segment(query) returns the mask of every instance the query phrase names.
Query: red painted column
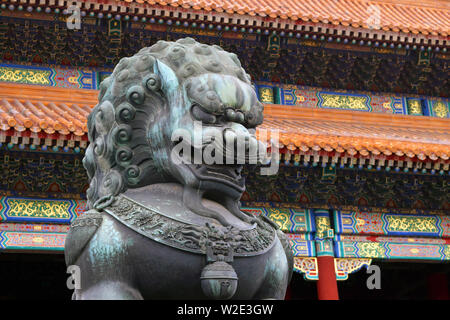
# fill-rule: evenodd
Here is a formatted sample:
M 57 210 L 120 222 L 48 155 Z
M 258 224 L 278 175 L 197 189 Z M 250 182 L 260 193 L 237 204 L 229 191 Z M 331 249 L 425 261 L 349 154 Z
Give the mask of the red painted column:
M 318 300 L 339 300 L 338 290 L 334 264 L 334 256 L 320 256 L 316 258 L 318 262 L 319 279 L 317 283 Z

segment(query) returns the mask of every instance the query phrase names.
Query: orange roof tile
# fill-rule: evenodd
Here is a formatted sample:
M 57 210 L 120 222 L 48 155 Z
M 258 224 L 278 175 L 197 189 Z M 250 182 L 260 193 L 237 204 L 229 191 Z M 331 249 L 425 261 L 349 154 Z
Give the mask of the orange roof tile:
M 43 131 L 48 134 L 52 134 L 56 132 L 62 134 L 67 134 L 72 133 L 79 136 L 86 134 L 87 130 L 86 120 L 88 115 L 93 107 L 97 102 L 98 91 L 94 90 L 80 90 L 35 86 L 31 86 L 16 84 L 1 84 L 0 89 L 0 130 L 6 131 L 12 128 L 19 132 L 27 130 L 34 132 L 38 132 Z
M 200 0 L 144 0 L 150 4 L 168 5 L 176 7 L 181 6 L 185 8 L 200 9 L 208 11 L 215 10 L 215 11 L 241 14 L 256 15 L 266 17 L 309 21 L 335 24 L 350 25 L 357 27 L 369 28 L 367 21 L 377 9 L 368 9 L 372 6 L 380 10 L 380 27 L 384 30 L 392 29 L 397 32 L 401 30 L 405 32 L 421 32 L 425 34 L 440 34 L 446 36 L 450 34 L 450 2 L 446 0 L 424 0 L 420 1 L 408 0 L 303 0 L 299 1 L 289 0 L 210 0 L 206 1 Z M 142 4 L 142 0 L 124 0 L 128 2 L 136 1 Z
M 407 116 L 338 110 L 294 107 L 290 106 L 265 104 L 264 122 L 257 132 L 262 140 L 262 129 L 269 131 L 278 130 L 281 146 L 292 150 L 299 149 L 304 152 L 308 150 L 346 152 L 351 155 L 359 154 L 366 156 L 370 154 L 377 155 L 383 154 L 387 156 L 394 155 L 435 160 L 439 159 L 448 160 L 450 156 L 450 120 L 423 116 Z M 86 118 L 97 101 L 98 90 L 76 90 L 12 84 L 1 84 L 0 89 L 0 130 L 32 131 L 38 132 L 83 135 L 87 133 Z
M 419 116 L 419 117 L 370 113 L 339 110 L 304 108 L 277 105 L 265 105 L 264 122 L 260 128 L 269 130 L 278 129 L 281 144 L 291 150 L 300 149 L 304 152 L 310 150 L 318 150 L 346 152 L 352 155 L 359 153 L 365 157 L 369 154 L 380 155 L 378 154 L 405 156 L 412 158 L 416 156 L 421 160 L 428 158 L 432 160 L 442 159 L 447 161 L 450 156 L 450 120 Z

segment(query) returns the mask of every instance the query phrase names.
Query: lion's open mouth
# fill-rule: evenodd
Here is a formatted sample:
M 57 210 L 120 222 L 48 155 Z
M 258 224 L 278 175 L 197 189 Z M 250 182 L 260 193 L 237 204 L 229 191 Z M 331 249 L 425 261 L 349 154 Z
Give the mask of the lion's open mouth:
M 204 179 L 213 178 L 222 179 L 228 181 L 232 183 L 238 183 L 240 186 L 242 179 L 241 173 L 243 166 L 241 165 L 232 166 L 228 165 L 200 165 L 194 169 L 197 176 Z
M 208 165 L 204 164 L 202 165 L 188 165 L 188 166 L 197 178 L 201 181 L 207 181 L 216 183 L 220 183 L 228 186 L 242 193 L 245 189 L 245 180 L 241 174 L 243 165 Z
M 241 125 L 234 123 L 226 123 L 223 127 L 211 126 L 204 126 L 194 127 L 193 134 L 199 134 L 199 138 L 188 136 L 179 136 L 179 140 L 173 141 L 172 158 L 174 164 L 182 164 L 189 168 L 196 178 L 206 186 L 212 187 L 219 183 L 231 187 L 234 191 L 243 192 L 245 189 L 245 179 L 242 177 L 241 172 L 244 165 L 259 165 L 263 164 L 267 156 L 267 149 L 266 145 L 258 141 L 254 135 L 254 131 L 248 129 Z
M 218 183 L 226 185 L 234 189 L 239 192 L 243 192 L 245 189 L 245 178 L 241 175 L 244 164 L 227 164 L 225 159 L 217 163 L 208 164 L 203 162 L 202 158 L 200 163 L 196 163 L 195 151 L 194 147 L 190 147 L 190 156 L 186 158 L 186 151 L 178 154 L 172 154 L 172 161 L 175 163 L 182 164 L 189 168 L 191 171 L 199 181 Z

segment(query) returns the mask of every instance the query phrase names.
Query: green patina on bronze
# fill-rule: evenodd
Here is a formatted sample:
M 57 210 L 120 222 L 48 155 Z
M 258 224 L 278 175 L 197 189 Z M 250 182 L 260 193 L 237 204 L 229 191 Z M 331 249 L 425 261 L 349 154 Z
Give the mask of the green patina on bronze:
M 263 121 L 263 106 L 258 100 L 255 90 L 235 54 L 227 52 L 220 47 L 201 44 L 189 37 L 175 42 L 159 41 L 154 45 L 120 61 L 112 74 L 100 84 L 99 103 L 88 117 L 88 134 L 90 142 L 83 160 L 90 182 L 87 192 L 89 212 L 73 222 L 66 241 L 66 263 L 81 265 L 84 287 L 75 292 L 74 299 L 125 298 L 180 298 L 240 299 L 283 298 L 293 270 L 293 257 L 289 242 L 275 224 L 264 216 L 257 217 L 241 211 L 239 200 L 245 190 L 245 181 L 241 173 L 244 165 L 263 163 L 267 146 L 256 139 L 254 129 Z M 190 153 L 201 154 L 200 163 L 179 161 Z M 240 135 L 244 137 L 242 148 L 246 152 L 241 160 L 237 154 Z M 224 162 L 229 145 L 234 150 L 231 164 Z M 210 163 L 204 158 L 207 150 L 214 150 L 214 162 Z M 253 146 L 257 154 L 250 154 Z M 176 136 L 181 132 L 187 136 Z

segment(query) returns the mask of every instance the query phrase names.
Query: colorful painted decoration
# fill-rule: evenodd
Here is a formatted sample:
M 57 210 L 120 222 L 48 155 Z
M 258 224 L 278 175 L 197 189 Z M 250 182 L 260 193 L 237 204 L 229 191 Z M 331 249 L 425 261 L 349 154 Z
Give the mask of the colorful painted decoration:
M 0 231 L 0 249 L 21 250 L 64 250 L 64 242 L 66 237 L 66 233 L 48 233 L 26 232 Z
M 294 234 L 288 233 L 286 234 L 289 239 L 291 243 L 291 247 L 293 252 L 294 257 L 312 257 L 316 256 L 316 250 L 312 236 L 311 234 Z
M 241 210 L 257 215 L 261 214 L 267 217 L 276 223 L 282 231 L 290 233 L 299 233 L 314 232 L 315 228 L 312 219 L 312 214 L 310 210 L 301 210 L 293 208 L 282 208 L 260 207 L 242 207 Z
M 262 103 L 289 105 L 302 107 L 349 110 L 357 111 L 415 115 L 428 115 L 443 118 L 450 118 L 450 101 L 444 98 L 439 99 L 427 97 L 421 99 L 405 97 L 394 95 L 383 95 L 372 93 L 351 92 L 342 90 L 334 91 L 325 91 L 317 88 L 292 85 L 277 85 L 273 83 L 257 82 L 256 87 L 259 98 Z M 101 81 L 110 75 L 111 71 L 103 71 L 69 68 L 65 69 L 59 68 L 42 67 L 6 64 L 0 64 L 0 82 L 5 82 L 49 86 L 78 89 L 97 89 Z M 113 29 L 113 35 L 117 34 L 118 30 Z M 422 102 L 426 107 L 422 109 Z
M 274 103 L 273 88 L 269 86 L 259 86 L 258 88 L 260 100 L 263 103 Z
M 4 65 L 0 65 L 0 82 L 8 82 L 28 84 L 51 85 L 51 77 L 52 71 L 48 70 L 43 70 L 28 68 L 17 68 L 11 67 Z
M 448 118 L 450 113 L 450 104 L 448 100 L 447 101 L 443 99 L 438 99 L 440 100 L 433 100 L 429 102 L 431 104 L 431 108 L 434 116 L 442 118 Z
M 335 258 L 334 261 L 335 267 L 336 279 L 340 281 L 347 280 L 349 275 L 358 271 L 362 268 L 366 268 L 370 266 L 372 259 L 368 258 Z M 317 259 L 316 257 L 294 257 L 294 271 L 298 272 L 303 274 L 305 280 L 319 280 L 319 273 Z
M 406 215 L 382 213 L 364 212 L 357 211 L 351 212 L 344 212 L 336 210 L 334 214 L 335 229 L 337 233 L 350 234 L 359 234 L 384 235 L 407 236 L 450 237 L 450 216 L 428 215 L 414 215 L 410 214 Z
M 349 274 L 359 271 L 360 269 L 364 267 L 368 268 L 373 260 L 369 258 L 334 258 L 335 267 L 335 271 L 337 280 L 347 280 Z
M 27 223 L 19 222 L 21 223 L 2 222 L 0 225 L 0 231 L 23 232 L 33 232 L 56 233 L 68 233 L 70 226 L 67 224 L 57 224 L 51 223 L 53 224 L 35 223 Z
M 271 56 L 277 56 L 279 55 L 280 45 L 280 37 L 274 33 L 268 37 L 268 45 L 267 50 Z
M 285 105 L 312 108 L 322 108 L 370 112 L 385 113 L 409 115 L 426 115 L 444 118 L 450 117 L 449 99 L 441 98 L 424 97 L 420 99 L 407 97 L 399 95 L 338 90 L 334 91 L 329 91 L 318 88 L 294 85 L 283 85 L 266 82 L 256 82 L 257 91 L 260 99 L 263 103 L 273 103 Z M 424 114 L 422 106 L 422 101 L 427 106 L 424 110 L 428 111 Z
M 86 204 L 86 200 L 68 200 L 46 199 L 35 199 L 11 197 L 2 197 L 0 200 L 0 221 L 15 222 L 24 222 L 22 221 L 37 222 L 69 223 L 72 221 L 85 210 Z
M 319 278 L 319 273 L 317 259 L 316 257 L 294 257 L 294 271 L 304 274 L 304 278 L 307 280 L 318 280 Z
M 318 95 L 319 100 L 318 105 L 319 108 L 340 109 L 352 110 L 363 111 L 372 111 L 371 107 L 369 103 L 369 98 L 368 96 L 352 94 L 337 93 L 319 92 Z
M 97 74 L 95 71 L 72 69 L 51 68 L 47 67 L 24 66 L 4 64 L 0 64 L 0 82 L 3 82 L 49 86 L 78 89 L 97 89 Z
M 314 212 L 316 227 L 315 240 L 319 239 L 332 238 L 333 234 L 328 233 L 331 229 L 329 214 L 328 210 L 314 210 Z
M 420 99 L 413 99 L 409 98 L 411 99 L 407 99 L 408 110 L 408 114 L 411 115 L 423 115 L 422 103 Z

